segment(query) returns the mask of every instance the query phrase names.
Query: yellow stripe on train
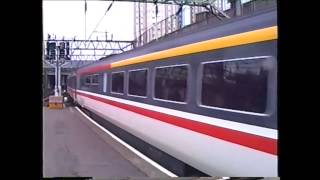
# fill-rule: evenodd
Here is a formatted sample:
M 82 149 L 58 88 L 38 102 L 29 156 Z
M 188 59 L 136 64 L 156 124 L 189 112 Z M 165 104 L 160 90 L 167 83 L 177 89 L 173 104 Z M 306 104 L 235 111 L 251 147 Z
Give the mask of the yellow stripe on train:
M 206 51 L 224 48 L 241 45 L 259 42 L 277 39 L 277 26 L 273 26 L 271 27 L 265 28 L 247 32 L 231 35 L 219 38 L 203 41 L 178 47 L 160 51 L 152 53 L 145 55 L 143 55 L 112 63 L 111 64 L 111 68 L 113 68 L 125 66 L 139 63 L 152 61 L 172 57 L 201 52 Z

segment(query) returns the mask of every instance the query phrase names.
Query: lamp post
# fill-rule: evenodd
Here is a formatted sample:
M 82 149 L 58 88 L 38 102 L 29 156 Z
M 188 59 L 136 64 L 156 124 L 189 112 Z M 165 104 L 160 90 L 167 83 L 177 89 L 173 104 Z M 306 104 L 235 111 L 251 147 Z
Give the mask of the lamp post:
M 55 71 L 55 96 L 60 96 L 61 92 L 60 93 L 61 87 L 59 82 L 60 80 L 59 65 L 59 45 L 57 42 L 56 47 L 55 52 L 56 50 L 55 57 L 56 62 Z

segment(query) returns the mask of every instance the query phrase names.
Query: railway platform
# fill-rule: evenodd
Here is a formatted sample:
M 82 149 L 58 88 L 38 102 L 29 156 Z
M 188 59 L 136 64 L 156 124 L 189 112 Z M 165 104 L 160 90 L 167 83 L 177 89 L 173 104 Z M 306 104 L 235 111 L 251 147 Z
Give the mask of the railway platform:
M 153 166 L 137 155 L 122 144 L 121 144 L 109 135 L 105 133 L 91 122 L 78 108 L 72 107 L 66 107 L 63 109 L 50 109 L 47 107 L 43 107 L 43 177 L 82 177 L 105 178 L 123 178 L 130 177 L 139 179 L 142 178 L 165 178 L 169 176 Z

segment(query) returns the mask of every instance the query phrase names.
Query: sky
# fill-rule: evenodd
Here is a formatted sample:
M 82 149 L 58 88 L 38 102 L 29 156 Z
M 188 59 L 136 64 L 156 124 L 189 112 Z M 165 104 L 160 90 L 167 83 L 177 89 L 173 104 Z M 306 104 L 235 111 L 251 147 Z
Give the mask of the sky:
M 46 41 L 47 38 L 47 34 L 55 34 L 57 38 L 65 37 L 65 39 L 70 39 L 74 37 L 77 39 L 84 39 L 85 33 L 85 15 L 84 0 L 79 1 L 43 0 L 43 36 Z M 114 2 L 111 8 L 104 17 L 96 31 L 103 32 L 108 32 L 108 34 L 113 34 L 113 40 L 134 40 L 133 3 L 129 2 Z M 86 24 L 87 30 L 86 29 L 87 38 L 91 34 L 98 23 L 105 13 L 111 1 L 92 1 L 88 0 L 87 3 Z M 90 39 L 96 39 L 96 35 L 100 37 L 99 39 L 105 38 L 105 33 L 94 33 Z
M 111 35 L 113 40 L 126 40 L 130 41 L 134 40 L 134 2 L 121 2 L 115 1 L 109 11 L 104 15 L 107 9 L 112 2 L 113 1 L 109 1 L 87 0 L 86 22 L 85 19 L 85 0 L 74 0 L 70 1 L 64 0 L 43 0 L 43 39 L 47 41 L 48 34 L 56 36 L 56 39 L 62 39 L 63 36 L 66 39 L 72 39 L 74 38 L 84 40 L 86 35 L 87 40 L 92 33 L 91 39 L 96 39 L 105 40 L 105 32 L 108 32 L 108 39 L 110 39 Z M 103 16 L 102 21 L 96 29 L 94 33 L 93 31 Z M 103 53 L 105 51 L 95 51 L 99 54 Z M 92 55 L 94 53 L 90 51 L 85 51 Z M 80 54 L 77 50 L 74 54 Z
M 47 39 L 47 35 L 48 33 L 57 35 L 58 38 L 64 36 L 67 38 L 77 37 L 77 39 L 84 39 L 85 33 L 85 4 L 84 0 L 74 0 L 70 1 L 64 0 L 43 0 L 43 29 L 44 39 Z M 114 40 L 134 40 L 134 11 L 134 3 L 130 2 L 121 2 L 115 1 L 111 8 L 104 17 L 96 31 L 103 32 L 107 31 L 110 35 L 112 32 Z M 91 34 L 98 23 L 105 13 L 111 1 L 87 0 L 86 26 L 87 38 Z M 96 36 L 103 38 L 105 38 L 105 34 L 101 33 L 94 33 L 91 38 L 96 40 Z M 241 0 L 244 2 L 251 1 L 249 0 Z

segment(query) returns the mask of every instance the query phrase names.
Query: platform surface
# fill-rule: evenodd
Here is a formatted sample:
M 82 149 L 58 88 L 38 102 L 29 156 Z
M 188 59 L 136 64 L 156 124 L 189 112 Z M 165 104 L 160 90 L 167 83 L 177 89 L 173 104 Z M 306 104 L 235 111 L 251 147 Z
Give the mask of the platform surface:
M 43 107 L 43 177 L 88 177 L 101 178 L 124 177 L 147 177 L 147 175 L 141 171 L 126 159 L 110 145 L 109 145 L 104 141 L 82 121 L 86 118 L 80 114 L 74 107 L 67 107 L 63 109 L 50 109 L 46 107 Z

